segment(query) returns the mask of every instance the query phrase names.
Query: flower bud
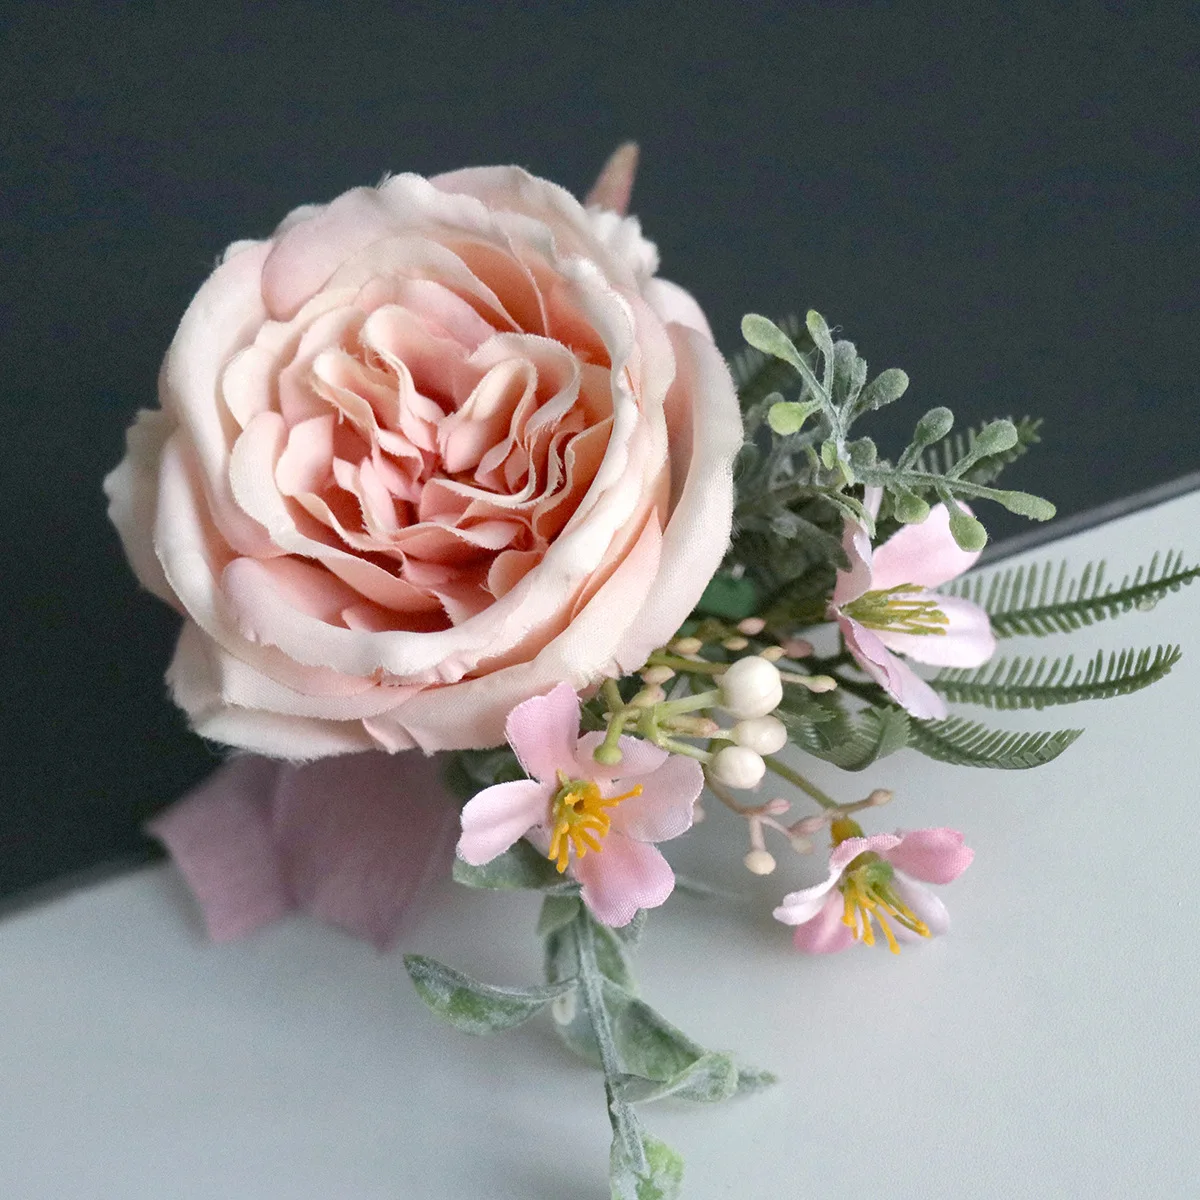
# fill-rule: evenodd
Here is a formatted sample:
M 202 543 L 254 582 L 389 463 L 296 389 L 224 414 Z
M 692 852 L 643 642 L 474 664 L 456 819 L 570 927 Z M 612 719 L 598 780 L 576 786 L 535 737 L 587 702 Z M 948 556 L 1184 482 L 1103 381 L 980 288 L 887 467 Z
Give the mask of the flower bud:
M 658 665 L 648 668 L 641 672 L 641 678 L 646 685 L 662 685 L 674 677 L 675 673 L 673 669 L 665 665 Z
M 785 656 L 785 649 L 781 646 L 777 645 L 775 646 L 768 646 L 759 652 L 759 656 L 770 662 L 775 663 Z
M 677 639 L 672 643 L 671 648 L 676 652 L 682 655 L 693 655 L 698 653 L 702 648 L 704 644 L 700 638 L 690 636 Z
M 761 633 L 765 627 L 766 623 L 764 619 L 760 617 L 748 617 L 738 623 L 737 628 L 740 633 L 749 637 L 754 637 Z
M 802 638 L 793 638 L 783 642 L 783 648 L 787 656 L 792 659 L 802 659 L 813 654 L 814 648 L 811 642 Z
M 791 807 L 791 803 L 786 799 L 781 797 L 776 797 L 769 801 L 764 805 L 762 810 L 765 815 L 775 817 L 780 816 L 788 812 Z
M 766 766 L 761 756 L 753 750 L 737 745 L 732 745 L 719 750 L 710 761 L 709 770 L 717 781 L 735 789 L 747 789 L 755 787 L 762 779 L 766 770 Z
M 761 755 L 773 754 L 781 750 L 788 740 L 787 728 L 776 718 L 770 715 L 743 720 L 734 725 L 731 731 L 734 742 L 755 751 Z
M 866 804 L 873 807 L 885 805 L 893 799 L 894 793 L 888 789 L 879 788 L 873 790 L 866 799 Z
M 770 853 L 763 849 L 753 849 L 746 854 L 743 861 L 747 869 L 757 875 L 763 876 L 771 874 L 776 868 L 776 861 Z
M 749 643 L 745 637 L 739 636 L 732 636 L 723 640 L 722 645 L 724 649 L 735 652 L 743 650 L 747 648 Z
M 722 707 L 739 720 L 766 716 L 779 706 L 783 695 L 782 681 L 778 669 L 771 663 L 755 654 L 736 660 L 718 679 Z

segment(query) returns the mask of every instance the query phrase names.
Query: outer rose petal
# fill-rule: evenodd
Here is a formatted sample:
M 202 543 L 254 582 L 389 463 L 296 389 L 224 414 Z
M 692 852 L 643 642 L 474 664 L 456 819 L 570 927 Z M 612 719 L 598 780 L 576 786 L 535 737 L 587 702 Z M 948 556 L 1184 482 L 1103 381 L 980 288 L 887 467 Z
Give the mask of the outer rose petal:
M 894 699 L 912 715 L 920 719 L 944 719 L 949 712 L 945 702 L 930 686 L 890 652 L 874 631 L 845 616 L 838 616 L 838 623 L 847 644 L 857 663 Z
M 667 400 L 673 478 L 685 480 L 663 535 L 659 568 L 650 590 L 635 619 L 629 622 L 613 656 L 621 673 L 642 666 L 651 651 L 671 637 L 694 607 L 724 556 L 731 530 L 733 499 L 733 461 L 744 439 L 736 392 L 726 364 L 710 341 L 692 330 L 672 325 L 669 330 L 677 361 L 677 375 Z
M 573 688 L 568 683 L 561 683 L 545 695 L 532 697 L 513 708 L 506 721 L 506 736 L 527 774 L 545 784 L 556 784 L 557 771 L 572 772 L 581 716 L 580 702 Z
M 897 869 L 917 879 L 936 884 L 946 884 L 958 878 L 973 860 L 974 851 L 963 844 L 963 835 L 958 831 L 943 827 L 911 831 L 901 834 L 899 842 L 892 848 L 880 852 Z
M 494 785 L 479 792 L 467 803 L 462 812 L 462 832 L 456 852 L 465 861 L 473 865 L 482 865 L 503 853 L 533 827 L 546 821 L 554 789 L 552 785 L 532 780 L 518 780 Z
M 157 479 L 163 448 L 174 427 L 172 419 L 160 410 L 141 410 L 126 434 L 126 457 L 104 480 L 103 487 L 109 502 L 108 515 L 120 535 L 127 557 L 140 583 L 148 590 L 174 607 L 178 607 L 178 602 L 167 581 L 154 550 L 152 539 L 157 503 Z
M 652 774 L 637 776 L 637 784 L 643 788 L 641 794 L 623 801 L 611 811 L 612 827 L 630 838 L 643 842 L 659 842 L 677 837 L 691 827 L 695 802 L 704 787 L 703 769 L 697 761 L 681 755 L 673 755 Z M 631 785 L 631 778 L 617 778 L 615 785 L 624 791 Z
M 828 896 L 815 915 L 795 928 L 793 938 L 794 946 L 802 952 L 814 954 L 833 953 L 847 948 L 854 941 L 852 931 L 843 921 L 844 903 L 840 892 L 834 892 Z
M 987 613 L 978 606 L 958 597 L 937 596 L 938 606 L 950 621 L 943 634 L 917 635 L 878 630 L 879 639 L 890 649 L 906 655 L 916 661 L 936 666 L 973 667 L 987 662 L 995 652 L 996 642 Z
M 948 511 L 944 503 L 933 507 L 924 523 L 904 525 L 874 552 L 872 589 L 885 590 L 906 583 L 929 588 L 936 587 L 962 574 L 977 562 L 979 552 L 968 552 L 960 549 L 950 533 Z
M 666 860 L 653 845 L 633 840 L 613 829 L 604 840 L 602 851 L 588 853 L 573 862 L 572 871 L 582 886 L 582 898 L 594 915 L 604 924 L 618 928 L 629 923 L 638 910 L 656 907 L 665 902 L 674 887 L 674 874 Z
M 712 331 L 705 315 L 696 300 L 683 288 L 665 279 L 653 278 L 644 285 L 643 293 L 647 301 L 656 313 L 664 322 L 679 324 L 691 329 L 700 334 L 708 340 L 713 341 Z

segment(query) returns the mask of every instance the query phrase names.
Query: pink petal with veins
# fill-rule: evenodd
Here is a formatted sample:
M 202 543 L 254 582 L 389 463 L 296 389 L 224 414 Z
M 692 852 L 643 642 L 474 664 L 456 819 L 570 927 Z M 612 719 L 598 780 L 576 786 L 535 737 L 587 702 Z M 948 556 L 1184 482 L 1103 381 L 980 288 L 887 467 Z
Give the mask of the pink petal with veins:
M 964 573 L 978 560 L 979 552 L 968 552 L 959 548 L 950 531 L 948 510 L 944 504 L 933 506 L 925 522 L 905 525 L 874 552 L 872 589 L 885 590 L 905 583 L 930 588 L 936 587 Z
M 602 852 L 586 854 L 572 863 L 572 872 L 582 885 L 582 898 L 596 917 L 611 928 L 629 924 L 638 910 L 656 907 L 665 902 L 674 888 L 674 874 L 663 856 L 653 845 L 630 839 L 614 829 L 605 837 Z

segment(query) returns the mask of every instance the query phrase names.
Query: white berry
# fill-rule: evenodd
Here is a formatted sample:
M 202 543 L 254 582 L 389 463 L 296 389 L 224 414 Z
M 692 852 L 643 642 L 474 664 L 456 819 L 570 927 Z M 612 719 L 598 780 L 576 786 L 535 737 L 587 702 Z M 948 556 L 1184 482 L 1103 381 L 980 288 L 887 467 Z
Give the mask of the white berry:
M 779 670 L 771 663 L 755 654 L 736 660 L 718 679 L 722 707 L 738 720 L 767 716 L 777 708 L 783 698 L 783 686 Z
M 722 748 L 714 755 L 709 764 L 709 770 L 717 781 L 734 789 L 747 789 L 755 787 L 762 779 L 766 770 L 766 766 L 761 755 L 750 749 L 737 745 Z
M 783 748 L 788 739 L 786 727 L 775 716 L 764 716 L 740 721 L 734 725 L 731 731 L 734 743 L 746 747 L 762 755 L 774 754 Z

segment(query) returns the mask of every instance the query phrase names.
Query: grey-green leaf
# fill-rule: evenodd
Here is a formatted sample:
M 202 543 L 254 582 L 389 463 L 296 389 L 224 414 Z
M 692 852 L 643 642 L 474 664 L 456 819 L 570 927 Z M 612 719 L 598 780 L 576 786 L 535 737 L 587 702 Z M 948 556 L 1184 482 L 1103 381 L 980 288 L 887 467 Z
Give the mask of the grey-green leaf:
M 682 1157 L 664 1142 L 645 1134 L 642 1138 L 646 1167 L 644 1172 L 636 1171 L 628 1161 L 615 1140 L 610 1157 L 610 1179 L 612 1200 L 680 1200 L 684 1166 Z
M 772 321 L 758 314 L 749 313 L 742 317 L 741 328 L 743 336 L 749 344 L 764 353 L 787 362 L 801 372 L 807 370 L 807 365 L 803 361 L 791 338 Z
M 657 1081 L 634 1075 L 623 1076 L 620 1085 L 620 1094 L 628 1103 L 645 1103 L 669 1097 L 707 1103 L 728 1099 L 738 1091 L 739 1071 L 732 1057 L 725 1053 L 707 1052 L 696 1059 L 688 1066 L 667 1080 Z
M 677 1075 L 706 1053 L 704 1048 L 685 1035 L 649 1005 L 622 988 L 606 980 L 604 995 L 611 1017 L 614 1037 L 625 1072 L 652 1080 L 665 1081 Z
M 452 875 L 456 881 L 469 887 L 498 890 L 536 890 L 569 893 L 577 890 L 577 885 L 557 872 L 555 865 L 526 841 L 522 840 L 514 844 L 508 851 L 482 866 L 474 866 L 459 859 L 454 860 Z
M 411 954 L 404 957 L 404 963 L 420 997 L 433 1012 L 462 1031 L 476 1035 L 487 1034 L 514 1027 L 534 1016 L 552 1001 L 572 990 L 575 984 L 567 979 L 558 983 L 521 988 L 501 987 L 484 983 L 426 956 Z
M 540 913 L 536 931 L 539 937 L 544 938 L 568 925 L 578 914 L 581 902 L 578 896 L 550 894 L 545 897 Z
M 878 409 L 900 398 L 909 386 L 909 378 L 903 370 L 896 368 L 890 368 L 882 372 L 864 388 L 855 406 L 856 415 Z

